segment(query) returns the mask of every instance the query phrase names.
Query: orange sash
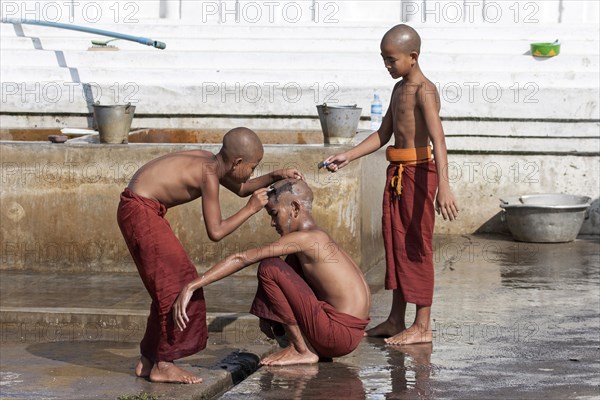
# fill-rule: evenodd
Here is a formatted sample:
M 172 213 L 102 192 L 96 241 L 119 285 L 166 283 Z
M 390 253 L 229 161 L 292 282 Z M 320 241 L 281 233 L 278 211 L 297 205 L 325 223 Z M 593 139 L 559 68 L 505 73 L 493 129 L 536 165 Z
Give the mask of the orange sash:
M 402 181 L 403 165 L 410 165 L 426 163 L 432 160 L 431 150 L 431 146 L 415 148 L 399 149 L 389 145 L 386 150 L 386 159 L 392 164 L 399 166 L 397 173 L 391 180 L 391 186 L 396 190 L 396 194 L 400 195 L 402 190 L 401 179 Z

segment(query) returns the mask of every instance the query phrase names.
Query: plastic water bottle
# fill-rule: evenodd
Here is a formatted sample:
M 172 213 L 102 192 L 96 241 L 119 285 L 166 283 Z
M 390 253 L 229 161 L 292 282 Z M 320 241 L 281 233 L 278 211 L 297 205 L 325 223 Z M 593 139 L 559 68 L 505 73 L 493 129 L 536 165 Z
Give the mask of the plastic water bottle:
M 379 96 L 375 91 L 373 100 L 371 104 L 371 130 L 375 131 L 379 129 L 381 125 L 382 121 L 382 104 L 380 100 Z

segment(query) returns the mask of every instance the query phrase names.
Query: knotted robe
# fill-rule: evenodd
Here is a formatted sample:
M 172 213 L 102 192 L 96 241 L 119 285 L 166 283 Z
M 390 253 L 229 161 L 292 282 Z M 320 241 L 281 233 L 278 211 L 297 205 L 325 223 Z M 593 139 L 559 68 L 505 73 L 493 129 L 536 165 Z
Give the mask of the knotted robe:
M 432 239 L 435 219 L 434 204 L 437 187 L 437 174 L 430 147 L 424 147 L 408 149 L 396 149 L 390 145 L 385 153 L 390 164 L 387 169 L 387 176 L 383 199 L 383 210 L 382 223 L 384 244 L 386 256 L 386 267 L 385 288 L 389 290 L 399 289 L 405 302 L 423 306 L 431 306 L 433 297 L 434 277 Z
M 262 261 L 258 269 L 258 289 L 253 303 L 250 312 L 260 318 L 287 325 L 297 325 L 301 331 L 320 357 L 338 357 L 348 354 L 354 350 L 362 340 L 365 328 L 370 320 L 364 320 L 338 311 L 331 305 L 318 299 L 313 291 L 306 281 L 300 264 L 296 256 L 288 256 L 285 261 L 278 258 L 269 258 Z
M 143 282 L 152 300 L 145 333 L 140 345 L 141 354 L 153 362 L 164 361 L 168 362 L 194 354 L 206 347 L 207 337 L 206 314 L 204 298 L 202 288 L 195 291 L 187 307 L 188 323 L 185 331 L 179 331 L 172 318 L 172 306 L 184 285 L 198 277 L 197 271 L 165 218 L 167 208 L 157 201 L 140 196 L 126 188 L 122 194 L 117 213 L 118 224 Z

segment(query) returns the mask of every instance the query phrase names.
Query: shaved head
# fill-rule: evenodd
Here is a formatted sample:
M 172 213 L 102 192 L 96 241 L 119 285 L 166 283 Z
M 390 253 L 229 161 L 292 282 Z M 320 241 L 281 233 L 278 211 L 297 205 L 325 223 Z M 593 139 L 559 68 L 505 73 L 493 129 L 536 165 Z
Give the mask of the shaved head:
M 222 153 L 225 160 L 230 161 L 240 158 L 245 162 L 262 159 L 264 152 L 262 143 L 255 132 L 245 127 L 239 127 L 231 130 L 224 135 L 222 148 L 220 152 Z
M 407 54 L 413 52 L 413 51 L 420 55 L 421 40 L 419 34 L 410 26 L 403 24 L 399 24 L 390 29 L 384 36 L 382 39 L 381 46 L 387 45 L 391 45 L 402 52 Z
M 290 202 L 294 200 L 298 201 L 308 212 L 312 210 L 313 195 L 312 191 L 305 181 L 291 178 L 278 181 L 271 186 L 268 195 L 268 201 L 272 204 L 278 203 L 281 201 Z

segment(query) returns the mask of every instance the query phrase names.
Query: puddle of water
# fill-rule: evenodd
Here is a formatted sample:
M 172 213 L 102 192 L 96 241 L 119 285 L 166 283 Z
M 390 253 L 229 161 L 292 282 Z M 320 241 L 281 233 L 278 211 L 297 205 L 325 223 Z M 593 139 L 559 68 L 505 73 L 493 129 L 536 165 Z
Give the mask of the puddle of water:
M 412 398 L 429 399 L 434 395 L 429 381 L 434 369 L 431 363 L 432 345 L 418 345 L 396 348 L 386 347 L 381 340 L 366 339 L 365 348 L 359 348 L 355 354 L 333 362 L 302 366 L 286 367 L 263 367 L 250 392 L 262 399 L 300 399 L 323 400 L 342 399 L 346 400 L 363 399 L 393 399 Z

